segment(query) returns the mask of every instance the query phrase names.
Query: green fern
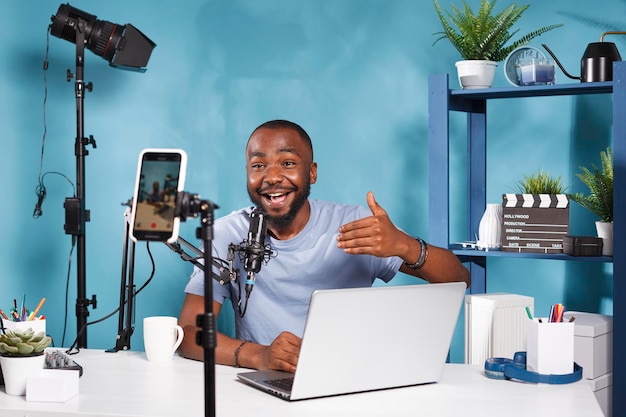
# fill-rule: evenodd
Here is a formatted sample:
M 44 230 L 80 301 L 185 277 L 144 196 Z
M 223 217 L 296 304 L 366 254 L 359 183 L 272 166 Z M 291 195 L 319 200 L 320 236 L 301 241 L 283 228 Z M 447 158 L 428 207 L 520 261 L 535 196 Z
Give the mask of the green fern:
M 525 175 L 523 180 L 519 180 L 518 185 L 517 192 L 521 194 L 564 194 L 568 188 L 562 183 L 561 177 L 552 177 L 549 173 L 542 170 L 539 170 L 538 172 L 531 175 Z
M 553 29 L 564 25 L 558 24 L 542 27 L 523 36 L 509 45 L 505 46 L 519 30 L 509 32 L 511 28 L 522 16 L 530 5 L 519 6 L 516 2 L 494 15 L 494 9 L 497 1 L 482 0 L 476 15 L 467 2 L 463 1 L 463 8 L 461 9 L 454 5 L 450 5 L 450 11 L 446 11 L 447 19 L 437 0 L 433 0 L 435 9 L 444 30 L 434 34 L 439 36 L 433 43 L 433 45 L 442 39 L 448 39 L 465 60 L 489 60 L 497 62 L 503 61 L 513 50 L 528 43 L 533 39 Z
M 614 176 L 613 155 L 610 147 L 600 153 L 601 163 L 601 171 L 592 163 L 592 171 L 586 167 L 580 167 L 581 172 L 576 176 L 589 188 L 589 194 L 577 193 L 570 195 L 570 199 L 576 202 L 596 215 L 604 222 L 613 222 L 613 180 Z

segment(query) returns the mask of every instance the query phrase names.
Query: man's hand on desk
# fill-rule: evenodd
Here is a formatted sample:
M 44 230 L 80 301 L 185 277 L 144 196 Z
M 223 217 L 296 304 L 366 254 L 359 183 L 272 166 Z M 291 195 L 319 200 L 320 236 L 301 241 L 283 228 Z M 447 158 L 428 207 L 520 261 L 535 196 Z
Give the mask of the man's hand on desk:
M 281 370 L 289 372 L 295 372 L 296 366 L 298 361 L 301 344 L 301 338 L 289 332 L 282 332 L 272 343 L 270 346 L 266 346 L 250 343 L 245 344 L 242 348 L 239 354 L 239 364 L 244 367 L 249 367 L 259 369 L 272 369 Z
M 274 340 L 270 346 L 266 346 L 253 343 L 234 339 L 220 332 L 217 332 L 217 344 L 215 352 L 215 359 L 218 364 L 234 366 L 235 362 L 242 367 L 257 369 L 273 369 L 294 372 L 298 361 L 301 343 L 301 338 L 289 332 L 283 332 Z M 204 298 L 196 295 L 187 294 L 179 320 L 179 324 L 184 328 L 185 336 L 177 352 L 183 357 L 196 360 L 204 360 L 204 349 L 196 343 L 195 337 L 199 329 L 195 324 L 198 311 L 204 310 Z M 222 305 L 213 301 L 213 312 L 218 316 Z

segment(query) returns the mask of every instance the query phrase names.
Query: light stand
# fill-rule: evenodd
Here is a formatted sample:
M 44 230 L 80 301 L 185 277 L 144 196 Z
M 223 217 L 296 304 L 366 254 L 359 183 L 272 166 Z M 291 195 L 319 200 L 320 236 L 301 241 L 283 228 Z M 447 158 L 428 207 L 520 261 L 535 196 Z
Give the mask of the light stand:
M 86 224 L 90 219 L 90 212 L 85 207 L 85 157 L 88 153 L 86 146 L 91 145 L 96 149 L 96 143 L 92 136 L 84 138 L 84 100 L 85 90 L 92 91 L 92 82 L 84 83 L 84 51 L 86 47 L 110 62 L 111 66 L 140 72 L 144 71 L 155 44 L 132 25 L 120 25 L 98 19 L 93 15 L 86 13 L 67 4 L 61 4 L 56 15 L 51 17 L 50 33 L 54 36 L 76 43 L 76 69 L 74 75 L 67 69 L 67 80 L 75 79 L 76 113 L 77 124 L 75 145 L 76 167 L 76 196 L 66 199 L 64 204 L 66 220 L 64 228 L 66 234 L 71 234 L 77 245 L 77 297 L 76 301 L 77 333 L 77 348 L 87 348 L 87 318 L 89 314 L 88 308 L 90 304 L 96 309 L 96 297 L 94 294 L 91 299 L 86 299 Z
M 92 83 L 84 84 L 84 54 L 85 36 L 84 27 L 76 29 L 76 61 L 75 86 L 77 129 L 75 146 L 76 166 L 76 196 L 72 198 L 67 198 L 64 205 L 66 212 L 65 232 L 72 235 L 76 239 L 77 245 L 77 297 L 76 301 L 77 333 L 77 347 L 87 347 L 87 332 L 86 325 L 89 314 L 88 307 L 91 303 L 95 309 L 97 305 L 95 294 L 90 301 L 86 297 L 86 242 L 85 223 L 90 220 L 90 212 L 85 209 L 85 156 L 89 154 L 85 147 L 90 144 L 96 149 L 96 143 L 92 136 L 88 139 L 84 137 L 84 98 L 85 90 L 92 91 Z M 73 77 L 68 70 L 68 81 Z

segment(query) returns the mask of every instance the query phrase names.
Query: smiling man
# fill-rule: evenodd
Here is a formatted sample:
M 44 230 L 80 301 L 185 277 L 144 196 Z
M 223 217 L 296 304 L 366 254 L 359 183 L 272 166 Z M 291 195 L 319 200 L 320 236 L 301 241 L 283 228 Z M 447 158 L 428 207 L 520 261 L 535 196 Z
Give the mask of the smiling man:
M 247 303 L 244 316 L 235 312 L 236 339 L 218 332 L 215 355 L 216 363 L 258 369 L 276 369 L 294 372 L 298 360 L 301 338 L 311 293 L 318 289 L 361 287 L 371 286 L 376 278 L 388 282 L 400 271 L 433 283 L 440 282 L 462 281 L 469 285 L 469 272 L 450 251 L 427 244 L 423 239 L 414 238 L 397 228 L 370 191 L 366 197 L 368 207 L 327 202 L 309 198 L 311 186 L 317 179 L 317 165 L 314 161 L 311 139 L 304 129 L 295 123 L 283 120 L 276 120 L 263 123 L 250 136 L 246 149 L 247 190 L 253 204 L 267 214 L 268 224 L 267 242 L 275 255 L 256 275 L 254 290 L 247 301 L 237 282 L 222 286 L 213 280 L 213 309 L 217 317 L 225 300 L 229 298 L 237 311 L 237 303 Z M 198 360 L 203 360 L 203 349 L 195 343 L 196 317 L 204 312 L 204 273 L 196 267 L 185 290 L 186 294 L 179 321 L 186 334 L 179 351 L 182 356 Z M 217 220 L 214 225 L 213 256 L 225 260 L 229 243 L 240 243 L 247 235 L 253 206 L 234 212 Z M 244 270 L 240 260 L 236 257 L 234 267 Z

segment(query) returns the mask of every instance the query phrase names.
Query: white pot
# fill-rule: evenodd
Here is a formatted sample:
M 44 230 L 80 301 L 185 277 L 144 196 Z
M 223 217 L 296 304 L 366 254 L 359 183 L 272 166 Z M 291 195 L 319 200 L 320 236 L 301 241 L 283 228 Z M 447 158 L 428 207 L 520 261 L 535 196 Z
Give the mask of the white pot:
M 607 256 L 613 256 L 613 222 L 606 222 L 596 221 L 596 226 L 598 237 L 603 238 L 603 246 L 602 255 Z
M 2 369 L 6 394 L 13 395 L 22 396 L 26 394 L 26 384 L 29 377 L 37 374 L 43 370 L 45 361 L 45 354 L 34 356 L 16 356 L 12 357 L 6 356 L 0 356 L 0 365 Z
M 457 69 L 458 79 L 460 84 L 463 89 L 469 89 L 488 88 L 492 86 L 497 65 L 497 62 L 484 60 L 464 60 L 454 63 Z

